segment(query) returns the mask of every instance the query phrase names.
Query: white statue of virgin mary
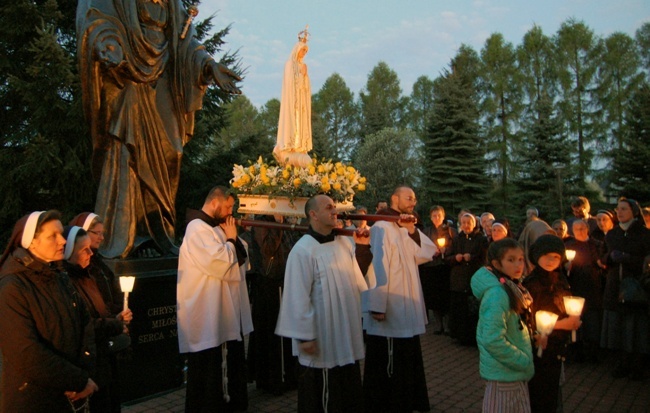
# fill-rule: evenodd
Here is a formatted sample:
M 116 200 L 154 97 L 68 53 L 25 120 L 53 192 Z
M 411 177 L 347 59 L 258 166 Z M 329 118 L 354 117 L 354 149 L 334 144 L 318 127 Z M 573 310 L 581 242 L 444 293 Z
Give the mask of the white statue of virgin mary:
M 292 51 L 290 56 L 285 65 L 282 89 L 280 113 L 276 145 L 273 152 L 280 165 L 288 164 L 298 166 L 306 166 L 312 161 L 308 153 L 312 148 L 311 107 L 311 87 L 306 65 L 303 59 L 308 50 L 307 40 L 309 34 L 306 29 L 299 33 L 298 40 Z

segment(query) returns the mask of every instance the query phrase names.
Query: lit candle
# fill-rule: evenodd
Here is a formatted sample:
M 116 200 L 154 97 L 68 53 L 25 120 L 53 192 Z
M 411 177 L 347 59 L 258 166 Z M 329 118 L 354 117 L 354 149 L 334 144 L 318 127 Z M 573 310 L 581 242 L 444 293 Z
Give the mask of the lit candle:
M 130 292 L 132 292 L 135 280 L 135 276 L 124 276 L 120 277 L 120 283 L 121 289 L 124 294 L 124 306 L 123 310 L 127 310 L 128 308 L 128 296 Z
M 536 320 L 537 331 L 544 337 L 550 335 L 554 328 L 556 322 L 558 318 L 558 315 L 544 310 L 541 310 L 536 312 L 535 316 Z M 541 345 L 538 348 L 537 356 L 541 358 L 543 353 L 543 349 Z
M 580 316 L 582 312 L 584 305 L 585 299 L 581 297 L 570 296 L 563 297 L 565 308 L 566 313 L 571 316 Z M 572 341 L 576 343 L 576 330 L 572 330 Z
M 567 260 L 571 262 L 572 261 L 574 260 L 576 255 L 576 251 L 574 250 L 567 249 L 566 252 L 566 256 Z
M 576 254 L 576 251 L 574 250 L 567 249 L 565 252 L 566 257 L 569 262 L 569 268 L 567 272 L 567 276 L 570 276 L 571 266 L 572 266 L 572 262 L 575 258 Z
M 439 247 L 440 248 L 444 248 L 444 247 L 446 244 L 446 238 L 442 237 L 437 239 L 437 243 Z M 444 260 L 444 253 L 441 252 L 441 255 Z

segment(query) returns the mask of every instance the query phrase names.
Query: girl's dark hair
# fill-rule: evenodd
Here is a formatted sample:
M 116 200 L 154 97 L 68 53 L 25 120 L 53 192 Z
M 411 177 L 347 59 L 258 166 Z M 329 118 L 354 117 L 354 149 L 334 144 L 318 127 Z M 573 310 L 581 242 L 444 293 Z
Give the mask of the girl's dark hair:
M 500 262 L 505 256 L 508 250 L 519 249 L 523 251 L 523 248 L 519 242 L 511 238 L 505 238 L 501 240 L 491 243 L 488 249 L 487 256 L 488 265 L 493 269 L 493 273 L 497 278 L 508 277 L 497 269 L 492 267 L 492 261 L 496 260 Z M 518 314 L 521 314 L 525 309 L 523 307 L 523 303 L 518 300 L 513 291 L 503 282 L 501 283 L 509 298 L 510 308 Z
M 488 249 L 487 256 L 487 263 L 490 267 L 493 260 L 501 261 L 505 255 L 508 250 L 520 248 L 523 252 L 523 248 L 519 242 L 512 238 L 504 238 L 504 239 L 497 241 L 491 243 Z

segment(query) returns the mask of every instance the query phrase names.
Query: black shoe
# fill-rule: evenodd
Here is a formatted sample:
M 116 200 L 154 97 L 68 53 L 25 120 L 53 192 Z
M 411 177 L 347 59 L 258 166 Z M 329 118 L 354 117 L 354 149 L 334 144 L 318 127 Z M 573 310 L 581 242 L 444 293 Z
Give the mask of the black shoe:
M 615 378 L 622 378 L 627 377 L 630 373 L 629 368 L 625 365 L 621 363 L 622 364 L 618 364 L 616 368 L 612 371 L 612 377 Z
M 638 368 L 634 368 L 630 373 L 629 375 L 629 379 L 635 381 L 640 381 L 644 380 L 644 373 L 642 369 Z

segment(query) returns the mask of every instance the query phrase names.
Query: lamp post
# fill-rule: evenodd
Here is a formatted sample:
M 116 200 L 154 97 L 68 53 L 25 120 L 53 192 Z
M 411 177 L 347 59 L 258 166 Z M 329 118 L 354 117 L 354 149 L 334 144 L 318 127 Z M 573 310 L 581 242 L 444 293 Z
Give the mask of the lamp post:
M 557 163 L 554 165 L 554 169 L 556 173 L 557 177 L 558 185 L 557 183 L 558 189 L 559 205 L 560 207 L 559 216 L 562 217 L 564 212 L 563 201 L 563 195 L 562 180 L 561 175 L 562 171 L 565 167 L 566 166 L 561 164 Z

